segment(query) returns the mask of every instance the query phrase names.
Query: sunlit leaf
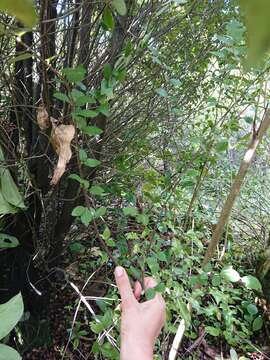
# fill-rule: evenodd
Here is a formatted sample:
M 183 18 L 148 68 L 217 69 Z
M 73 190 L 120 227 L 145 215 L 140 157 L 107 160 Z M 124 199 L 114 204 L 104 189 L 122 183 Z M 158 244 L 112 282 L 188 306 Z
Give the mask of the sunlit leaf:
M 127 10 L 125 2 L 125 0 L 112 0 L 112 4 L 113 6 L 119 14 L 119 15 L 124 16 L 126 14 Z
M 21 357 L 19 353 L 14 349 L 4 344 L 0 344 L 0 360 L 21 360 Z
M 8 302 L 5 303 L 0 305 L 0 339 L 1 339 L 8 335 L 10 332 L 16 325 L 22 316 L 23 314 L 24 309 L 23 300 L 21 294 L 22 293 L 20 293 L 15 296 L 11 298 Z
M 248 289 L 251 289 L 261 291 L 262 289 L 262 287 L 260 281 L 255 277 L 251 275 L 249 275 L 241 278 L 242 281 Z
M 238 282 L 240 280 L 240 276 L 238 272 L 231 267 L 230 267 L 222 270 L 221 273 L 222 278 L 226 279 L 227 281 L 234 282 Z

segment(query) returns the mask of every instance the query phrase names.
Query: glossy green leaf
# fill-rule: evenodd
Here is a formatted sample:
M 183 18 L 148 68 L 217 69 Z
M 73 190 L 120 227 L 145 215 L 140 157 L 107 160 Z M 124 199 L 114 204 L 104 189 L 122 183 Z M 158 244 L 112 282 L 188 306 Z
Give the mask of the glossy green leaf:
M 122 16 L 126 15 L 127 11 L 125 0 L 112 0 L 112 4 L 113 6 L 119 14 L 120 15 Z
M 253 331 L 258 331 L 262 328 L 263 324 L 263 320 L 261 316 L 258 316 L 253 322 L 252 327 Z
M 23 300 L 21 294 L 22 293 L 19 293 L 7 302 L 3 304 L 0 304 L 0 339 L 1 339 L 8 335 L 10 332 L 16 325 L 19 321 L 23 314 L 24 309 Z
M 254 289 L 252 290 L 262 291 L 262 287 L 260 281 L 255 277 L 251 275 L 249 275 L 241 278 L 242 281 L 248 289 Z
M 72 216 L 77 216 L 75 217 L 80 216 L 84 213 L 84 212 L 86 208 L 82 206 L 78 206 L 74 208 L 72 212 Z
M 0 249 L 3 248 L 13 248 L 18 246 L 19 244 L 19 242 L 17 238 L 13 236 L 7 234 L 1 233 L 0 234 Z
M 11 214 L 15 213 L 19 210 L 18 209 L 14 207 L 5 200 L 1 192 L 0 193 L 0 215 Z
M 34 1 L 30 0 L 0 0 L 0 11 L 2 11 L 6 12 L 12 16 L 16 17 L 23 23 L 27 26 L 31 28 L 35 26 L 37 22 L 37 18 L 34 5 Z
M 14 349 L 4 344 L 0 344 L 0 360 L 20 360 L 22 359 L 19 353 Z
M 238 360 L 238 356 L 236 351 L 234 350 L 236 349 L 231 348 L 230 351 L 230 360 Z
M 95 216 L 96 218 L 101 217 L 105 215 L 107 211 L 106 207 L 102 207 L 98 208 L 95 212 Z
M 227 268 L 226 268 L 221 271 L 221 277 L 227 280 L 227 281 L 234 282 L 238 282 L 240 280 L 240 276 L 238 272 L 231 267 Z
M 92 209 L 85 208 L 84 212 L 82 213 L 80 218 L 82 222 L 85 226 L 88 226 L 93 219 L 94 217 L 94 210 Z
M 24 209 L 25 207 L 22 196 L 19 192 L 17 187 L 8 169 L 2 168 L 1 170 L 0 168 L 1 182 L 1 191 L 4 199 L 10 204 L 18 208 L 20 208 Z
M 256 315 L 258 312 L 257 306 L 253 304 L 249 304 L 247 307 L 247 311 L 248 311 L 250 315 Z

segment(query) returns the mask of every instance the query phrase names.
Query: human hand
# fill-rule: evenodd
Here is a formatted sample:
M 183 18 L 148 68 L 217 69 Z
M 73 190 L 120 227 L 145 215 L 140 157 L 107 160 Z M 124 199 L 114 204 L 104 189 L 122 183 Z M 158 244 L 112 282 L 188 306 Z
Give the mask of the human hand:
M 165 322 L 165 302 L 161 295 L 157 292 L 154 298 L 148 301 L 141 303 L 138 302 L 142 293 L 142 289 L 141 285 L 138 281 L 135 283 L 134 292 L 131 287 L 126 271 L 121 267 L 116 267 L 115 272 L 115 277 L 121 298 L 121 307 L 122 311 L 121 322 L 121 360 L 146 360 L 153 359 L 153 349 L 155 341 L 159 334 Z M 145 289 L 152 288 L 157 285 L 154 279 L 147 276 L 144 280 L 144 285 Z

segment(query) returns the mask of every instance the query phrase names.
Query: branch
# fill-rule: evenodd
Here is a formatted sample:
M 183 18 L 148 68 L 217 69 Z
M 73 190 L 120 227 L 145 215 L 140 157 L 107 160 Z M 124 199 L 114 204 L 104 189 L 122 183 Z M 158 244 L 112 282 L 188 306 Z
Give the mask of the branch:
M 204 266 L 210 261 L 214 254 L 216 248 L 220 240 L 224 227 L 228 220 L 236 199 L 238 196 L 245 177 L 254 157 L 256 150 L 262 139 L 264 134 L 266 133 L 270 125 L 270 111 L 266 110 L 264 117 L 257 132 L 255 132 L 242 161 L 237 175 L 231 187 L 230 192 L 225 203 L 221 212 L 219 220 L 217 225 L 214 231 L 206 253 L 203 262 L 202 266 Z

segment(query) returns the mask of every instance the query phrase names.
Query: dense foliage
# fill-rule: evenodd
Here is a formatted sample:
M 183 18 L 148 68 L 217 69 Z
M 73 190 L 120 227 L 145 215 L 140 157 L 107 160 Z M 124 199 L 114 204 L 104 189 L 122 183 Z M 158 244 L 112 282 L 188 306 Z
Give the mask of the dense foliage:
M 265 358 L 269 355 L 270 247 L 269 138 L 269 61 L 267 52 L 269 41 L 268 21 L 270 8 L 266 0 L 259 0 L 255 10 L 252 1 L 172 0 L 165 1 L 131 0 L 94 1 L 80 0 L 0 1 L 0 43 L 1 55 L 0 90 L 0 175 L 0 303 L 0 359 L 19 359 L 21 353 L 25 358 L 74 359 L 119 359 L 119 300 L 113 277 L 114 267 L 119 264 L 126 268 L 132 280 L 142 281 L 145 275 L 155 276 L 159 284 L 145 293 L 147 300 L 160 291 L 166 300 L 167 322 L 155 348 L 156 359 L 233 359 Z M 183 333 L 174 354 L 172 344 L 183 329 Z M 53 332 L 53 317 L 59 330 Z

